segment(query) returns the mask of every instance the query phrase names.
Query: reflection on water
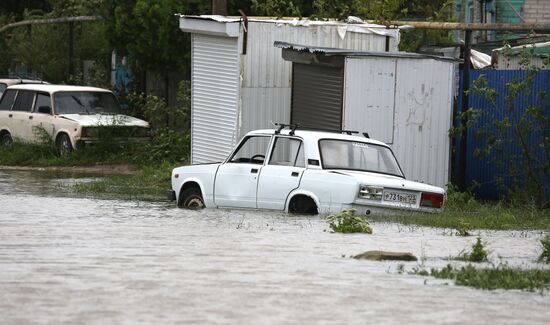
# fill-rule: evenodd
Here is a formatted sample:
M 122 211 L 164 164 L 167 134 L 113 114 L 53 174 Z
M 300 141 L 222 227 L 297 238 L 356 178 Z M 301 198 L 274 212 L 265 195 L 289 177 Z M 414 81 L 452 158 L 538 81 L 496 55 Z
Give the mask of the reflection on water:
M 322 217 L 298 217 L 285 214 L 215 210 L 195 212 L 177 209 L 171 204 L 108 200 L 96 200 L 66 197 L 58 180 L 38 177 L 30 173 L 0 172 L 0 323 L 5 324 L 36 323 L 240 323 L 253 324 L 276 323 L 449 323 L 546 323 L 550 316 L 550 296 L 518 291 L 485 291 L 455 286 L 444 281 L 397 273 L 398 262 L 357 261 L 347 256 L 375 249 L 411 252 L 421 258 L 427 267 L 447 265 L 447 258 L 471 246 L 476 239 L 444 235 L 442 230 L 381 223 L 374 223 L 374 235 L 353 235 L 331 234 Z M 491 232 L 482 232 L 494 261 L 530 267 L 540 252 L 539 244 L 540 232 Z M 405 264 L 409 271 L 417 262 Z M 60 183 L 76 181 L 68 178 Z

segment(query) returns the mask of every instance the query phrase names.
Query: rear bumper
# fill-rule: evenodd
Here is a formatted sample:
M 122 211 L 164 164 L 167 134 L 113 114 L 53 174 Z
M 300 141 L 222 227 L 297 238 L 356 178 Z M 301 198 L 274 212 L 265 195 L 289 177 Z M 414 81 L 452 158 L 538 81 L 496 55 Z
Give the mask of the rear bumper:
M 168 190 L 166 193 L 166 197 L 168 201 L 176 201 L 176 195 L 175 191 L 171 190 Z

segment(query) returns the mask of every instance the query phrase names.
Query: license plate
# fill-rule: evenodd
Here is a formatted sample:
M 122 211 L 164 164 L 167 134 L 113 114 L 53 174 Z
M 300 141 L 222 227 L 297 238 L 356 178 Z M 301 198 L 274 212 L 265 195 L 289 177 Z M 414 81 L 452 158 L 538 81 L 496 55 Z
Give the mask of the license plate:
M 399 192 L 384 191 L 384 201 L 396 202 L 409 204 L 413 205 L 416 204 L 416 194 L 401 193 Z

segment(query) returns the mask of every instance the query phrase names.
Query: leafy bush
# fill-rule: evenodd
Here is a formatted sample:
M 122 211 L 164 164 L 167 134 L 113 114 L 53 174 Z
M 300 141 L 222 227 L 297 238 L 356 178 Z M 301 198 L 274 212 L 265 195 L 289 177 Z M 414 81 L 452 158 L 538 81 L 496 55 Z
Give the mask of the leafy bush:
M 541 243 L 543 247 L 543 251 L 539 257 L 538 261 L 546 263 L 550 263 L 550 234 L 547 234 L 542 240 L 541 238 Z
M 488 260 L 488 253 L 480 237 L 478 237 L 475 244 L 473 245 L 472 246 L 472 250 L 470 253 L 466 253 L 460 254 L 459 255 L 456 259 L 466 261 L 478 263 L 483 262 L 487 262 Z
M 459 219 L 458 221 L 458 225 L 456 235 L 461 236 L 469 236 L 471 235 L 470 232 L 473 228 L 470 223 L 464 221 L 464 219 Z
M 348 209 L 350 210 L 345 210 L 338 214 L 328 216 L 326 220 L 329 224 L 329 226 L 334 232 L 345 233 L 365 233 L 372 234 L 372 229 L 369 223 L 364 218 L 355 215 L 356 209 Z

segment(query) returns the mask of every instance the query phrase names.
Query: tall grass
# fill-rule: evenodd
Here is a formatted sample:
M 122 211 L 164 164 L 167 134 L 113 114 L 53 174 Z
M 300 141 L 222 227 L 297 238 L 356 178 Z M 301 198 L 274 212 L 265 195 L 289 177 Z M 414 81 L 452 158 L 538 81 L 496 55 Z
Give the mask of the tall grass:
M 463 235 L 470 234 L 473 229 L 492 229 L 499 230 L 522 229 L 539 229 L 550 230 L 550 209 L 540 209 L 533 203 L 528 203 L 516 204 L 512 202 L 481 203 L 475 200 L 473 196 L 466 192 L 459 192 L 452 185 L 449 189 L 444 209 L 441 213 L 410 213 L 404 212 L 394 216 L 385 216 L 381 217 L 373 216 L 371 218 L 378 221 L 391 221 L 406 224 L 413 224 L 433 227 L 457 229 L 457 233 Z

